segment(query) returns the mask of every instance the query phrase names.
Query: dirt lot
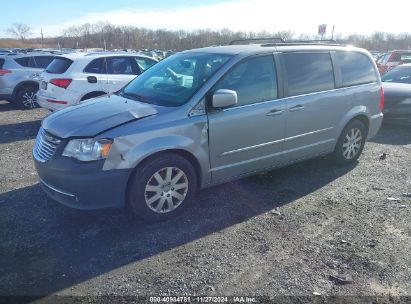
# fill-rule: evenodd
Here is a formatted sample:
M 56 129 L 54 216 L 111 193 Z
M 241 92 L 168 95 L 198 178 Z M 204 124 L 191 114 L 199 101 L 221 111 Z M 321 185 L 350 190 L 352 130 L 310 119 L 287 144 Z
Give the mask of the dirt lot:
M 22 111 L 0 101 L 0 295 L 157 295 L 161 294 L 248 295 L 265 295 L 274 296 L 305 295 L 368 296 L 372 295 L 411 296 L 411 227 L 410 223 L 411 199 L 405 198 L 407 170 L 411 170 L 411 129 L 385 126 L 373 140 L 367 143 L 363 155 L 357 164 L 349 167 L 336 167 L 325 157 L 199 192 L 197 203 L 181 217 L 159 224 L 142 224 L 121 210 L 79 211 L 67 208 L 47 198 L 39 186 L 31 155 L 34 139 L 42 119 L 48 113 L 41 109 Z M 350 281 L 345 284 L 332 277 L 342 273 Z M 381 153 L 387 153 L 386 159 L 380 160 Z M 402 200 L 398 201 L 388 200 L 389 196 Z

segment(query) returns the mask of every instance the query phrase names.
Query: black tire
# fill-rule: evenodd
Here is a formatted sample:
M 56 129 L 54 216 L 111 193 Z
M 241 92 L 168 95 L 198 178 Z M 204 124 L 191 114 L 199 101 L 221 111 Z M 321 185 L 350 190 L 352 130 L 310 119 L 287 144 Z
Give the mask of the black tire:
M 128 190 L 127 205 L 135 215 L 144 221 L 149 222 L 155 222 L 167 220 L 183 212 L 190 204 L 195 194 L 197 187 L 197 176 L 195 170 L 190 162 L 186 159 L 174 153 L 166 152 L 150 158 L 137 167 L 129 183 Z M 173 184 L 179 186 L 183 185 L 186 180 L 188 185 L 187 189 L 174 190 L 171 184 L 166 185 L 159 192 L 153 191 L 146 191 L 147 187 L 153 186 L 158 189 L 160 182 L 153 176 L 157 173 L 166 181 L 168 168 L 172 168 L 172 173 L 175 179 L 181 170 L 185 174 Z M 173 196 L 179 191 L 179 194 L 185 196 L 181 201 L 177 198 Z M 166 211 L 169 207 L 169 200 L 171 200 L 171 205 L 176 207 L 170 211 Z M 156 199 L 151 205 L 145 201 Z M 160 211 L 156 212 L 154 209 L 159 208 L 160 205 L 162 206 Z M 161 196 L 156 198 L 159 194 Z M 163 206 L 161 204 L 163 199 Z
M 38 108 L 39 106 L 37 102 L 36 94 L 38 91 L 38 87 L 34 85 L 26 85 L 20 88 L 19 88 L 16 94 L 16 102 L 18 107 L 22 109 L 29 109 Z
M 358 159 L 362 152 L 366 140 L 367 134 L 367 130 L 365 126 L 361 121 L 357 120 L 353 120 L 347 124 L 343 130 L 339 138 L 332 156 L 335 162 L 340 165 L 347 165 L 353 163 Z M 350 141 L 349 137 L 355 138 L 354 136 L 358 131 L 362 140 L 358 140 L 358 136 L 355 140 Z M 351 145 L 352 149 L 350 153 L 349 148 Z

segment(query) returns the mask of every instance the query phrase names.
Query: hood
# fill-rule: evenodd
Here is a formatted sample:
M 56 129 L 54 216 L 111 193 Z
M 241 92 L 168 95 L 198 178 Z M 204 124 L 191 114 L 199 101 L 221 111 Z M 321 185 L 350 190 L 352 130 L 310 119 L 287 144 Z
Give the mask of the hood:
M 127 99 L 117 95 L 113 95 L 109 97 L 100 97 L 76 106 L 72 106 L 56 112 L 48 116 L 43 120 L 42 125 L 44 129 L 60 138 L 77 137 L 92 137 L 107 130 L 123 124 L 149 116 L 157 114 L 157 110 L 151 105 Z
M 382 85 L 384 89 L 384 95 L 386 99 L 395 98 L 395 99 L 400 98 L 407 98 L 411 97 L 411 84 L 402 83 L 386 82 L 382 82 Z

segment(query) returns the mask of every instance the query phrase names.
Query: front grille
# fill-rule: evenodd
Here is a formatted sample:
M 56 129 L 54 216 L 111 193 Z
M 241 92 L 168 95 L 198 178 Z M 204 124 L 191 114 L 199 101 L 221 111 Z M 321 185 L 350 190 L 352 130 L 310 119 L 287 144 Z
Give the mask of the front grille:
M 57 147 L 60 143 L 61 141 L 52 135 L 48 133 L 42 128 L 41 127 L 36 138 L 35 145 L 33 151 L 33 153 L 36 159 L 41 162 L 45 162 L 49 160 L 53 155 L 54 154 Z

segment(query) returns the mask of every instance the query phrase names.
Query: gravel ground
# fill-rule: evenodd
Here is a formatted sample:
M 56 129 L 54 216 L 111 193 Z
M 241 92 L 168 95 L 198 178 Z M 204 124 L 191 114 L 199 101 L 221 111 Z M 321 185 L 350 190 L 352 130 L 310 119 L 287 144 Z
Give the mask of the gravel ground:
M 349 167 L 336 167 L 326 158 L 319 158 L 228 184 L 201 191 L 195 204 L 182 216 L 167 222 L 147 225 L 139 222 L 121 210 L 81 211 L 69 209 L 47 198 L 38 185 L 31 154 L 34 139 L 41 122 L 47 111 L 40 109 L 21 111 L 4 102 L 0 103 L 0 295 L 86 295 L 90 296 L 111 295 L 226 295 L 311 296 L 316 293 L 328 296 L 411 296 L 411 227 L 410 223 L 411 199 L 403 196 L 406 191 L 406 176 L 411 167 L 411 132 L 409 128 L 383 126 L 376 138 L 368 142 L 358 163 Z M 382 152 L 388 154 L 384 160 L 379 159 Z M 337 275 L 342 275 L 346 282 L 339 280 Z M 388 200 L 389 196 L 401 201 Z

